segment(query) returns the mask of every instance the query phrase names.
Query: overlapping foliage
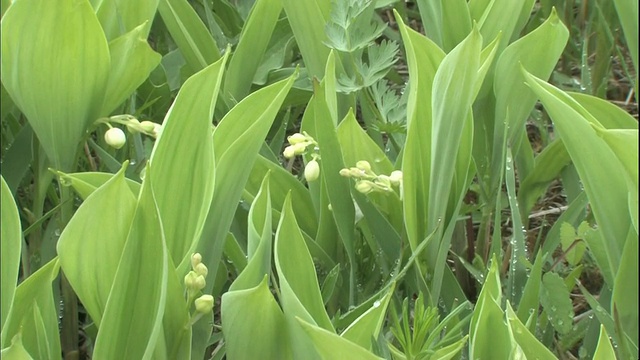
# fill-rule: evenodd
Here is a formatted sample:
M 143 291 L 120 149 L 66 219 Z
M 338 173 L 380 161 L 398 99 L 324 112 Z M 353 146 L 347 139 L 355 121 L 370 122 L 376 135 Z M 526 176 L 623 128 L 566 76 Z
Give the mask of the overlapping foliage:
M 605 99 L 612 64 L 601 59 L 616 55 L 631 89 L 637 86 L 637 3 L 597 1 L 587 10 L 587 2 L 483 0 L 416 1 L 418 7 L 395 1 L 261 0 L 233 1 L 142 0 L 135 2 L 114 0 L 2 1 L 2 285 L 1 344 L 3 358 L 70 359 L 90 356 L 99 359 L 216 359 L 359 358 L 364 359 L 565 358 L 567 352 L 593 359 L 638 357 L 638 120 Z M 558 177 L 568 204 L 560 217 L 531 241 L 530 211 Z M 588 267 L 603 277 L 602 284 L 587 289 L 579 280 Z M 531 127 L 543 134 L 542 144 L 529 141 Z M 421 19 L 425 35 L 408 25 Z M 581 70 L 577 78 L 568 70 L 577 63 Z M 579 18 L 573 17 L 571 3 L 579 7 Z

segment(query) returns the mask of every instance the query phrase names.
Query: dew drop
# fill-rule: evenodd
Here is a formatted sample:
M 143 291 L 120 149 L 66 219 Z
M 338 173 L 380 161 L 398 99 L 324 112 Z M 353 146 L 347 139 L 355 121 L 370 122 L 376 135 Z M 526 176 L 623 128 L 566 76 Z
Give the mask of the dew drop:
M 373 306 L 374 308 L 378 308 L 381 304 L 382 303 L 378 300 L 377 300 L 373 303 Z
M 55 229 L 54 234 L 57 238 L 58 237 L 61 235 L 61 230 L 59 229 Z

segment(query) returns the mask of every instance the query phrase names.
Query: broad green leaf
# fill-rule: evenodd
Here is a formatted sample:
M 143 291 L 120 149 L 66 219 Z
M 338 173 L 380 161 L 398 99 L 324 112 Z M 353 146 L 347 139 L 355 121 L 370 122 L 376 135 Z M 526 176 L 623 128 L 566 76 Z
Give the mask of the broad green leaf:
M 140 1 L 116 0 L 92 0 L 95 11 L 107 38 L 110 41 L 132 30 L 142 24 L 144 24 L 141 35 L 146 38 L 151 28 L 151 24 L 156 13 L 159 0 L 144 0 Z
M 203 261 L 208 268 L 210 273 L 216 274 L 221 257 L 225 239 L 233 218 L 235 210 L 258 153 L 277 113 L 297 74 L 295 72 L 291 77 L 256 91 L 242 100 L 222 119 L 213 133 L 213 139 L 215 159 L 215 191 L 197 250 L 203 255 Z M 212 288 L 208 285 L 205 290 Z
M 249 260 L 247 267 L 240 273 L 238 277 L 230 286 L 229 291 L 249 289 L 258 285 L 264 277 L 269 275 L 271 271 L 272 237 L 272 225 L 271 202 L 269 188 L 270 173 L 267 173 L 263 180 L 261 187 L 253 202 L 249 212 L 248 223 L 248 236 L 247 253 Z
M 10 360 L 31 360 L 33 359 L 29 353 L 27 352 L 22 343 L 21 334 L 15 335 L 11 342 L 11 345 L 8 347 L 3 349 L 0 355 L 3 359 Z
M 594 360 L 603 360 L 616 359 L 616 355 L 604 325 L 600 325 L 600 333 L 597 347 L 593 357 Z
M 535 77 L 525 71 L 525 76 L 532 89 L 540 98 L 553 121 L 556 130 L 562 139 L 572 159 L 591 204 L 593 212 L 605 242 L 604 250 L 611 269 L 616 274 L 623 248 L 631 222 L 628 210 L 628 195 L 626 178 L 610 175 L 624 172 L 621 164 L 616 160 L 616 155 L 609 147 L 597 134 L 590 124 L 601 125 L 587 111 L 566 94 L 558 89 Z
M 524 1 L 496 0 L 478 0 L 469 2 L 469 10 L 472 20 L 476 21 L 486 45 L 501 34 L 502 38 L 498 53 L 502 53 L 502 49 L 504 49 L 515 31 L 519 33 L 520 29 L 516 29 L 516 25 L 524 26 L 520 19 L 521 12 L 529 12 L 534 5 L 534 1 L 528 0 Z
M 85 172 L 66 174 L 62 172 L 56 172 L 60 180 L 64 185 L 72 186 L 79 196 L 84 200 L 97 189 L 113 178 L 114 174 L 99 172 Z M 138 196 L 141 184 L 125 177 L 125 182 L 132 194 L 136 197 Z
M 136 205 L 136 199 L 125 182 L 124 174 L 126 165 L 121 170 L 103 185 L 90 194 L 79 208 L 63 231 L 57 244 L 57 252 L 65 275 L 89 314 L 99 328 L 116 274 L 125 244 L 134 216 Z
M 329 1 L 321 0 L 300 1 L 296 0 L 283 0 L 282 4 L 301 53 L 310 78 L 316 77 L 320 79 L 324 78 L 325 67 L 330 51 L 330 50 L 324 43 L 326 38 L 325 29 L 325 24 L 328 23 L 331 4 Z
M 623 332 L 620 336 L 628 336 L 637 349 L 638 343 L 638 325 L 639 321 L 638 312 L 638 305 L 639 301 L 638 292 L 638 247 L 637 234 L 631 229 L 630 230 L 633 234 L 626 241 L 618 272 L 615 279 L 613 290 L 612 308 L 614 313 L 619 321 Z
M 0 329 L 3 329 L 11 308 L 13 301 L 18 280 L 22 240 L 20 220 L 16 204 L 9 188 L 3 177 L 1 177 L 1 235 L 0 239 L 1 245 L 1 256 L 2 286 L 0 324 Z
M 626 176 L 631 180 L 630 189 L 638 189 L 638 142 L 639 138 L 637 129 L 604 129 L 594 125 L 597 134 L 607 143 L 622 165 L 626 173 Z
M 519 346 L 526 357 L 527 358 L 543 360 L 547 360 L 548 359 L 553 360 L 557 359 L 551 351 L 537 339 L 535 335 L 531 333 L 527 327 L 521 322 L 516 314 L 513 310 L 509 302 L 507 304 L 506 315 L 513 333 L 514 340 Z
M 636 74 L 635 83 L 635 88 L 637 93 L 638 86 L 637 88 L 638 77 L 637 73 L 638 69 L 638 4 L 632 0 L 614 0 L 615 7 L 625 36 L 627 46 L 628 46 Z
M 314 108 L 314 122 L 316 132 L 315 136 L 320 148 L 321 181 L 325 187 L 332 210 L 332 214 L 349 261 L 350 269 L 349 283 L 350 303 L 354 302 L 356 264 L 355 253 L 355 210 L 350 193 L 350 180 L 338 174 L 345 166 L 336 130 L 326 103 L 324 89 L 314 81 L 314 96 L 311 101 L 315 103 Z
M 292 199 L 292 204 L 296 218 L 301 230 L 306 234 L 315 235 L 318 228 L 317 217 L 308 189 L 295 177 L 281 166 L 259 155 L 257 158 L 246 185 L 245 200 L 252 201 L 259 191 L 262 182 L 267 173 L 270 173 L 270 191 L 272 206 L 273 221 L 272 224 L 276 227 L 280 216 L 280 211 L 283 207 L 286 196 L 290 191 Z
M 146 180 L 143 184 L 133 220 L 113 283 L 99 329 L 93 355 L 97 358 L 117 358 L 148 359 L 152 358 L 162 327 L 162 320 L 167 299 L 168 265 L 169 261 L 160 216 L 152 187 L 149 181 L 153 168 L 148 166 Z
M 276 236 L 274 252 L 276 267 L 280 284 L 282 308 L 287 316 L 296 316 L 301 317 L 328 330 L 334 331 L 333 326 L 325 310 L 313 261 L 295 220 L 291 205 L 291 200 L 289 196 L 285 201 Z
M 472 29 L 472 23 L 469 8 L 467 1 L 461 0 L 438 0 L 441 4 L 442 38 L 442 48 L 445 52 L 449 52 L 465 39 Z
M 9 346 L 9 342 L 16 334 L 21 333 L 23 328 L 27 336 L 23 337 L 22 342 L 27 352 L 36 358 L 47 359 L 59 358 L 61 353 L 58 323 L 58 308 L 54 301 L 52 283 L 58 275 L 59 269 L 58 259 L 54 258 L 31 275 L 16 288 L 13 305 L 1 333 L 2 339 L 2 348 Z M 37 337 L 35 331 L 39 332 Z
M 334 333 L 322 328 L 307 322 L 299 317 L 295 318 L 310 339 L 311 339 L 316 349 L 320 354 L 322 358 L 327 359 L 335 358 L 337 354 L 348 354 L 349 358 L 356 360 L 383 359 L 376 356 L 372 353 L 350 341 L 341 337 Z
M 551 323 L 558 333 L 565 334 L 571 330 L 573 323 L 574 312 L 569 292 L 562 278 L 557 274 L 552 272 L 548 272 L 543 277 L 540 299 L 540 302 L 544 308 L 547 315 Z
M 108 116 L 119 105 L 123 103 L 147 78 L 153 69 L 160 63 L 161 55 L 152 50 L 146 40 L 145 30 L 148 24 L 145 23 L 109 43 L 109 48 L 111 59 L 111 67 L 104 98 L 101 108 L 100 116 Z
M 166 352 L 166 359 L 189 359 L 191 356 L 192 342 L 198 341 L 192 338 L 192 326 L 184 326 L 190 322 L 190 317 L 184 295 L 183 278 L 183 273 L 177 271 L 170 259 L 169 261 L 166 288 L 166 304 L 162 321 L 162 332 L 160 336 L 164 335 L 164 339 L 159 339 L 156 351 Z M 205 316 L 200 322 L 206 323 L 208 319 Z M 201 324 L 206 326 L 209 324 Z
M 214 40 L 201 19 L 187 0 L 159 0 L 158 11 L 170 34 L 184 57 L 191 72 L 192 73 L 198 72 L 219 59 L 221 55 Z
M 400 29 L 407 53 L 407 60 L 411 81 L 409 85 L 409 92 L 407 106 L 407 135 L 402 160 L 403 182 L 403 201 L 405 224 L 408 239 L 411 249 L 415 250 L 421 240 L 427 236 L 427 212 L 429 199 L 431 159 L 432 115 L 432 86 L 436 72 L 445 54 L 436 44 L 413 30 L 403 23 L 400 15 L 396 12 L 395 17 Z
M 387 291 L 383 298 L 374 302 L 371 308 L 361 315 L 340 334 L 341 337 L 350 341 L 368 350 L 372 350 L 372 339 L 377 339 L 385 320 L 388 304 L 395 288 L 394 283 Z
M 518 305 L 517 314 L 520 321 L 525 322 L 533 315 L 533 327 L 537 322 L 537 318 L 539 305 L 542 268 L 548 255 L 539 251 L 528 278 Z M 531 331 L 536 330 L 530 328 Z
M 435 351 L 432 356 L 433 359 L 446 360 L 450 359 L 457 355 L 463 348 L 465 346 L 468 339 L 469 335 L 465 335 L 463 338 L 447 346 L 441 348 Z
M 96 120 L 102 103 L 110 66 L 108 46 L 100 25 L 88 1 L 65 0 L 53 2 L 42 0 L 23 0 L 13 4 L 2 19 L 2 83 L 15 102 L 28 119 L 41 144 L 55 168 L 68 172 L 75 162 L 77 148 L 88 126 Z M 33 26 L 33 18 L 38 18 L 38 26 Z
M 226 345 L 227 356 L 231 359 L 271 359 L 275 360 L 292 358 L 291 345 L 287 343 L 286 324 L 285 318 L 278 304 L 273 297 L 268 286 L 268 276 L 264 275 L 263 279 L 256 287 L 241 290 L 229 291 L 222 296 L 222 324 Z M 250 345 L 246 342 L 251 339 Z
M 148 166 L 153 167 L 151 182 L 160 214 L 168 250 L 173 262 L 181 273 L 186 273 L 191 255 L 200 237 L 203 225 L 210 207 L 214 189 L 214 151 L 211 121 L 227 56 L 192 76 L 184 83 L 163 124 L 163 132 L 156 142 L 150 158 Z M 176 199 L 176 191 L 181 195 Z
M 569 36 L 569 32 L 557 15 L 554 9 L 546 21 L 534 30 L 508 46 L 501 54 L 496 64 L 495 78 L 493 84 L 496 100 L 496 110 L 495 114 L 497 126 L 507 121 L 508 142 L 514 142 L 517 135 L 525 130 L 525 122 L 537 99 L 535 94 L 525 85 L 523 76 L 520 70 L 521 66 L 534 75 L 542 79 L 548 79 L 565 47 Z
M 638 129 L 638 121 L 622 108 L 606 100 L 587 94 L 572 92 L 566 92 L 591 114 L 606 129 Z
M 491 262 L 491 266 L 475 307 L 471 321 L 469 333 L 469 358 L 474 359 L 508 359 L 512 346 L 508 327 L 504 322 L 504 314 L 500 306 L 501 298 L 501 288 L 499 275 L 497 258 L 494 256 Z
M 230 60 L 228 68 L 225 75 L 224 96 L 230 96 L 234 103 L 239 101 L 249 93 L 253 79 L 268 45 L 282 8 L 282 1 L 274 0 L 256 0 L 248 18 L 243 26 L 239 41 L 233 55 Z

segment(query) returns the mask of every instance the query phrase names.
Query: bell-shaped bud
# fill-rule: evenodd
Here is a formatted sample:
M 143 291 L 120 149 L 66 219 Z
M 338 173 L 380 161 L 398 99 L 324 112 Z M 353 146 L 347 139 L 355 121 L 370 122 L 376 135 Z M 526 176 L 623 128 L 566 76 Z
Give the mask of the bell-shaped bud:
M 293 145 L 307 141 L 307 140 L 306 136 L 300 133 L 295 133 L 287 138 L 289 144 Z
M 340 170 L 339 174 L 344 177 L 350 177 L 351 175 L 351 173 L 349 169 L 348 168 L 344 168 Z
M 163 126 L 159 124 L 155 123 L 152 124 L 154 124 L 153 135 L 155 138 L 159 138 L 163 130 Z
M 370 181 L 366 180 L 362 180 L 357 182 L 355 186 L 356 190 L 364 194 L 366 194 L 372 191 L 373 191 L 375 184 L 374 184 Z
M 199 275 L 206 277 L 208 273 L 208 269 L 205 264 L 201 263 L 199 263 L 194 267 L 194 271 Z
M 402 171 L 398 170 L 394 170 L 389 176 L 389 179 L 392 184 L 397 186 L 401 183 L 403 179 L 403 175 Z
M 126 126 L 127 126 L 127 130 L 131 133 L 137 133 L 140 125 L 140 123 L 137 119 L 133 118 L 131 119 L 129 119 Z
M 204 314 L 206 314 L 212 311 L 214 304 L 214 299 L 212 295 L 205 294 L 196 299 L 194 303 L 195 303 L 195 307 L 197 312 Z
M 196 270 L 196 266 L 202 262 L 202 257 L 200 253 L 194 253 L 191 258 L 192 269 Z
M 113 127 L 108 130 L 104 135 L 105 141 L 109 146 L 119 149 L 123 147 L 126 142 L 126 136 L 124 132 L 119 128 Z
M 206 282 L 204 276 L 202 275 L 197 275 L 194 281 L 194 287 L 192 287 L 196 290 L 201 290 L 206 286 Z
M 372 171 L 371 170 L 371 166 L 369 162 L 364 160 L 363 160 L 356 162 L 356 168 L 357 168 L 366 172 Z
M 187 289 L 192 290 L 190 289 L 195 289 L 196 283 L 196 279 L 198 276 L 194 271 L 190 271 L 185 277 L 184 280 L 184 284 Z
M 290 145 L 285 148 L 283 152 L 283 156 L 287 159 L 291 159 L 291 158 L 295 157 L 295 151 L 293 145 Z
M 149 133 L 150 134 L 155 132 L 156 128 L 156 123 L 149 121 L 143 121 L 140 123 L 140 127 L 145 133 Z
M 313 181 L 317 179 L 318 179 L 320 172 L 320 167 L 318 162 L 314 159 L 309 162 L 306 166 L 304 172 L 305 179 L 309 182 Z

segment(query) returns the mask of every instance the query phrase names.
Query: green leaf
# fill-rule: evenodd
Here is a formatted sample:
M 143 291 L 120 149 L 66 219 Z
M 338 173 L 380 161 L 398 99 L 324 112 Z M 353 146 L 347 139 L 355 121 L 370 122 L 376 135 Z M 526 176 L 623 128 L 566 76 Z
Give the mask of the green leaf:
M 203 225 L 210 207 L 214 189 L 214 151 L 211 122 L 227 56 L 189 78 L 183 85 L 164 122 L 161 136 L 157 139 L 148 164 L 154 171 L 150 174 L 153 188 L 162 222 L 168 250 L 173 262 L 177 266 L 179 273 L 186 273 L 189 266 L 191 256 L 200 237 Z M 176 191 L 180 191 L 180 197 L 176 198 Z
M 558 333 L 565 334 L 571 330 L 573 323 L 574 312 L 569 292 L 562 279 L 557 273 L 548 272 L 543 277 L 540 301 L 551 323 Z
M 593 357 L 594 360 L 603 360 L 616 359 L 616 355 L 604 325 L 600 325 L 600 333 L 597 347 Z
M 316 77 L 320 79 L 324 77 L 325 67 L 329 54 L 330 50 L 323 42 L 326 38 L 325 31 L 325 25 L 329 18 L 331 2 L 322 0 L 314 0 L 302 2 L 297 0 L 283 0 L 282 4 L 301 53 L 310 78 Z
M 64 185 L 72 186 L 79 196 L 84 200 L 98 188 L 104 185 L 108 181 L 113 178 L 114 174 L 101 172 L 84 172 L 67 174 L 62 172 L 56 172 L 60 180 Z M 141 184 L 131 179 L 125 178 L 126 183 L 134 197 L 138 196 Z
M 110 41 L 132 30 L 142 24 L 144 25 L 141 35 L 146 38 L 151 28 L 151 24 L 156 13 L 159 0 L 145 0 L 133 2 L 126 0 L 102 0 L 98 1 L 92 0 L 92 4 L 94 5 L 96 14 L 102 26 L 108 40 Z
M 372 339 L 377 339 L 383 326 L 388 305 L 394 289 L 395 288 L 394 283 L 387 291 L 383 298 L 374 302 L 371 308 L 361 315 L 340 334 L 341 337 L 350 341 L 368 350 L 372 350 Z
M 287 343 L 286 324 L 285 317 L 270 291 L 268 285 L 268 276 L 265 275 L 259 285 L 253 288 L 241 290 L 229 291 L 222 296 L 222 325 L 226 343 L 227 358 L 240 359 L 292 359 L 291 346 Z M 246 340 L 251 338 L 251 346 L 247 346 Z
M 366 360 L 381 359 L 365 349 L 327 330 L 313 325 L 298 317 L 296 319 L 309 338 L 311 339 L 316 349 L 324 359 L 329 359 L 333 358 L 338 354 L 348 354 L 350 359 Z
M 501 286 L 499 277 L 498 264 L 497 258 L 494 256 L 491 262 L 491 266 L 477 301 L 471 321 L 469 333 L 469 355 L 471 359 L 508 359 L 512 346 L 508 326 L 503 322 L 504 315 L 502 310 L 499 305 L 501 301 Z
M 145 31 L 147 24 L 145 23 L 109 43 L 109 48 L 111 59 L 111 66 L 103 103 L 101 108 L 100 115 L 107 116 L 119 105 L 123 103 L 148 77 L 151 72 L 161 62 L 161 55 L 152 50 L 146 40 Z
M 411 80 L 408 91 L 407 110 L 407 137 L 402 157 L 404 221 L 410 246 L 413 251 L 427 235 L 427 213 L 429 198 L 431 164 L 432 110 L 432 86 L 436 72 L 445 54 L 435 43 L 416 32 L 403 23 L 400 15 L 396 12 L 395 17 L 400 29 L 406 50 L 409 73 Z
M 21 333 L 30 334 L 21 341 L 26 351 L 37 359 L 51 359 L 58 358 L 61 353 L 58 323 L 58 308 L 54 301 L 52 283 L 58 275 L 59 269 L 58 259 L 54 258 L 31 275 L 16 288 L 13 305 L 1 333 L 2 339 L 2 348 L 9 346 L 9 339 L 13 339 L 16 334 Z
M 94 357 L 107 358 L 116 358 L 120 357 L 140 359 L 149 359 L 153 356 L 157 341 L 161 334 L 163 316 L 167 299 L 168 265 L 169 260 L 157 205 L 149 179 L 153 168 L 148 166 L 146 180 L 143 184 L 133 220 L 114 279 L 114 284 L 108 298 L 98 333 L 94 351 Z
M 228 291 L 242 290 L 251 288 L 257 286 L 271 271 L 272 235 L 272 225 L 271 202 L 269 188 L 270 173 L 267 173 L 263 180 L 261 187 L 253 202 L 249 211 L 248 224 L 248 236 L 247 253 L 249 260 L 248 265 L 231 285 Z
M 187 0 L 160 0 L 158 6 L 158 11 L 169 32 L 183 55 L 192 74 L 199 71 L 218 60 L 220 57 L 220 53 L 214 40 L 201 19 Z
M 628 189 L 625 177 L 610 176 L 614 174 L 624 173 L 624 169 L 610 148 L 597 134 L 591 125 L 600 125 L 596 119 L 574 100 L 558 89 L 531 75 L 525 71 L 525 76 L 533 91 L 538 95 L 554 122 L 555 128 L 562 139 L 572 159 L 591 204 L 593 212 L 605 242 L 603 249 L 610 267 L 615 274 L 618 268 L 623 247 L 631 221 L 628 209 Z
M 328 330 L 334 331 L 333 326 L 325 310 L 313 261 L 296 222 L 291 205 L 291 200 L 289 196 L 285 201 L 275 240 L 275 263 L 280 283 L 282 307 L 287 316 L 296 316 L 301 317 Z
M 538 311 L 539 305 L 542 268 L 548 255 L 539 251 L 530 273 L 529 274 L 527 282 L 522 293 L 522 296 L 518 305 L 518 317 L 521 322 L 525 322 L 533 315 L 533 323 L 532 327 L 534 327 L 537 322 Z M 530 328 L 531 332 L 536 329 Z
M 125 182 L 124 174 L 127 166 L 123 166 L 121 170 L 103 185 L 89 195 L 73 216 L 63 231 L 57 244 L 57 252 L 65 275 L 96 325 L 100 327 L 101 322 L 125 244 L 134 216 L 136 205 L 136 198 L 129 189 Z
M 513 331 L 513 336 L 515 341 L 519 346 L 526 357 L 534 359 L 545 360 L 549 359 L 553 360 L 557 359 L 553 353 L 532 334 L 526 326 L 521 322 L 516 314 L 513 310 L 509 302 L 507 302 L 507 307 L 506 312 L 509 323 Z
M 21 333 L 15 335 L 11 342 L 11 345 L 8 347 L 3 349 L 0 355 L 3 359 L 12 360 L 29 360 L 33 359 L 23 346 L 21 338 Z
M 20 220 L 16 204 L 9 188 L 3 177 L 1 177 L 1 235 L 0 239 L 1 243 L 1 260 L 2 282 L 1 308 L 0 319 L 0 329 L 4 329 L 4 326 L 12 306 L 18 279 L 22 241 Z
M 2 82 L 9 94 L 28 119 L 42 146 L 55 167 L 64 171 L 70 170 L 75 162 L 77 147 L 89 124 L 96 120 L 102 103 L 110 66 L 108 46 L 100 25 L 88 1 L 65 0 L 56 2 L 37 0 L 26 0 L 14 3 L 2 19 Z M 34 17 L 38 19 L 38 26 L 32 26 Z
M 619 269 L 614 282 L 613 291 L 612 307 L 616 320 L 619 320 L 622 332 L 619 336 L 627 336 L 634 344 L 637 349 L 638 343 L 638 326 L 639 320 L 638 311 L 638 304 L 639 300 L 638 293 L 638 250 L 637 233 L 633 233 L 627 240 L 624 247 Z
M 246 182 L 250 174 L 259 150 L 284 99 L 292 85 L 298 73 L 294 73 L 291 77 L 257 91 L 248 96 L 239 103 L 222 119 L 213 133 L 213 139 L 215 159 L 215 191 L 200 240 L 197 248 L 203 257 L 203 261 L 208 268 L 210 273 L 216 274 L 224 245 L 224 241 L 234 216 L 234 211 L 229 211 L 230 208 L 236 208 Z M 205 288 L 205 292 L 211 288 L 210 284 Z
M 250 91 L 251 84 L 264 55 L 277 22 L 280 13 L 282 9 L 282 5 L 281 1 L 271 0 L 256 0 L 253 6 L 249 16 L 243 27 L 238 44 L 230 61 L 225 77 L 224 96 L 230 96 L 234 103 L 239 101 L 247 95 Z

